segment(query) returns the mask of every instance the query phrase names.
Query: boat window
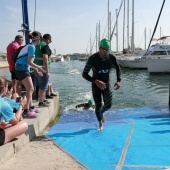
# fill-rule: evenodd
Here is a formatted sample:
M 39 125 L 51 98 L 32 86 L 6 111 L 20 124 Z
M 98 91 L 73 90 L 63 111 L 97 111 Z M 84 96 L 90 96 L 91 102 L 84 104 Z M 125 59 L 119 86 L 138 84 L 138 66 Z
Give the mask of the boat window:
M 149 55 L 152 51 L 149 51 L 143 54 L 145 55 L 142 56 L 146 56 Z
M 166 51 L 168 52 L 168 55 L 170 55 L 170 51 Z
M 150 55 L 167 55 L 166 51 L 155 51 Z

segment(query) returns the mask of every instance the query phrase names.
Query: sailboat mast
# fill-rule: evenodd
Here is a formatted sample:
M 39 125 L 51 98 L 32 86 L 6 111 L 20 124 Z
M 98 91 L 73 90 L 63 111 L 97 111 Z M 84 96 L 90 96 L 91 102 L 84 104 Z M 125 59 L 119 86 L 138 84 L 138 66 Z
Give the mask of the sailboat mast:
M 116 9 L 116 16 L 117 20 L 116 27 L 116 50 L 118 53 L 118 9 Z
M 91 36 L 91 32 L 90 35 L 90 57 L 92 53 L 92 49 Z
M 145 51 L 146 49 L 146 26 L 145 28 L 144 34 L 145 36 Z
M 124 0 L 122 0 L 119 8 L 118 14 L 116 18 L 115 24 L 112 30 L 110 37 L 110 42 L 112 40 L 116 26 L 118 17 L 120 13 L 121 8 Z
M 134 49 L 135 51 L 134 46 L 134 0 L 132 0 L 132 30 L 131 43 L 131 52 L 134 53 Z
M 99 20 L 98 31 L 98 48 L 100 45 L 100 22 Z
M 21 0 L 22 5 L 22 9 L 23 23 L 22 25 L 23 29 L 18 31 L 22 31 L 25 36 L 25 39 L 27 45 L 30 41 L 27 37 L 27 35 L 30 31 L 29 30 L 29 26 L 28 11 L 27 0 Z
M 108 1 L 108 38 L 110 41 L 110 24 L 109 20 L 110 16 L 109 11 L 110 13 L 109 8 L 109 0 Z
M 125 47 L 125 39 L 124 41 L 125 37 L 124 39 L 125 35 L 125 0 L 124 1 L 124 12 L 123 16 L 124 14 L 123 19 L 123 51 Z
M 127 45 L 128 53 L 130 51 L 129 46 L 129 0 L 127 0 Z
M 109 37 L 111 34 L 111 12 L 109 12 L 109 20 L 110 26 L 109 24 L 109 29 L 110 33 L 109 31 Z M 111 49 L 111 41 L 110 43 L 110 51 Z M 109 38 L 110 41 L 110 37 Z
M 96 53 L 98 50 L 98 34 L 97 36 L 98 28 L 98 22 L 96 25 Z

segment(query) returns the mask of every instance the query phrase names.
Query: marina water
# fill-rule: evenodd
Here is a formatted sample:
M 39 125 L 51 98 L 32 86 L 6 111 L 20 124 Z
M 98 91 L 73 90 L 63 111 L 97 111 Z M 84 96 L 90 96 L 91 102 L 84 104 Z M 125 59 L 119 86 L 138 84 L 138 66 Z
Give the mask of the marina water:
M 116 80 L 115 70 L 111 71 L 110 77 L 112 88 L 113 96 L 112 107 L 116 109 L 122 108 L 122 109 L 138 107 L 153 106 L 161 106 L 168 105 L 170 79 L 170 75 L 151 75 L 145 70 L 140 70 L 122 69 L 122 75 L 121 88 L 118 90 L 114 90 L 114 84 Z M 51 74 L 50 75 L 50 81 L 53 85 L 54 91 L 58 91 L 60 100 L 61 111 L 65 110 L 66 111 L 70 110 L 75 109 L 75 105 L 80 103 L 85 102 L 92 98 L 91 87 L 91 83 L 82 78 L 82 72 L 85 65 L 85 61 L 71 61 L 67 62 L 56 62 L 52 63 L 50 70 Z M 1 75 L 6 77 L 6 78 L 10 79 L 10 75 L 8 69 L 0 69 Z

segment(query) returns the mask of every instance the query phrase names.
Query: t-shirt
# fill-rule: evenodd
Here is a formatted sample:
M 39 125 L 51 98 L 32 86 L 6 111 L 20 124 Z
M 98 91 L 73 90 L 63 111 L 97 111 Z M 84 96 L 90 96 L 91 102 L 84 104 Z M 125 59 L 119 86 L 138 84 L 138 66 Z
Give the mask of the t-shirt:
M 14 71 L 15 63 L 12 59 L 12 55 L 14 51 L 18 49 L 20 46 L 16 41 L 14 41 L 10 43 L 7 47 L 7 57 L 9 65 L 9 69 L 10 71 Z
M 48 55 L 48 65 L 52 64 L 51 63 L 51 56 L 52 52 L 48 45 L 47 45 L 43 47 L 41 51 L 42 51 L 42 54 L 44 54 Z
M 7 98 L 6 96 L 2 98 L 5 100 L 3 101 L 6 101 L 9 105 L 10 103 L 10 105 L 14 110 L 14 107 L 17 111 L 19 107 L 19 104 L 21 103 L 17 103 L 15 99 Z
M 116 70 L 117 81 L 121 81 L 121 72 L 119 64 L 118 64 L 115 56 L 111 54 L 110 54 L 106 57 L 105 58 L 101 58 L 99 55 L 99 53 L 96 53 L 89 57 L 89 58 L 86 65 L 85 66 L 83 73 L 83 77 L 87 80 L 91 82 L 94 82 L 96 79 L 102 81 L 106 83 L 109 83 L 109 74 L 111 69 L 113 68 L 117 69 Z M 92 77 L 88 74 L 91 69 L 92 69 L 93 73 Z
M 18 71 L 24 71 L 28 72 L 30 71 L 30 67 L 28 63 L 28 56 L 33 58 L 34 60 L 35 54 L 34 56 L 35 50 L 35 46 L 31 43 L 22 48 L 18 56 L 18 58 L 15 65 L 15 70 Z M 22 56 L 24 57 L 21 57 Z M 19 58 L 20 57 L 22 58 Z
M 51 50 L 48 45 L 44 42 L 40 42 L 40 44 L 36 45 L 35 58 L 34 63 L 38 65 L 43 66 L 43 54 L 49 55 L 48 56 L 48 63 L 50 66 L 51 61 L 50 63 L 51 59 L 51 54 L 52 54 Z
M 1 123 L 3 118 L 5 121 L 6 122 L 8 122 L 12 120 L 15 116 L 14 112 L 13 114 L 13 109 L 8 102 L 4 100 L 5 99 L 1 97 L 0 100 L 0 121 Z

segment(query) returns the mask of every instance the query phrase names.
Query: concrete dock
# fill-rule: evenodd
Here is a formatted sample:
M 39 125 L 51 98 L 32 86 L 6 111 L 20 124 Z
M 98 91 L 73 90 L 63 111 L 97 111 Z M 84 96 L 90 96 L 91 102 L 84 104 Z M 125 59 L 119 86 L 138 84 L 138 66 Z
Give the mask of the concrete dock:
M 49 107 L 42 108 L 38 108 L 40 109 L 40 113 L 37 113 L 37 118 L 31 119 L 24 119 L 23 121 L 27 122 L 29 126 L 28 129 L 25 134 L 22 135 L 17 138 L 13 141 L 7 144 L 0 147 L 0 165 L 4 165 L 2 164 L 4 163 L 15 154 L 19 152 L 23 147 L 24 146 L 30 142 L 33 138 L 44 132 L 44 130 L 48 128 L 50 124 L 52 124 L 53 123 L 56 116 L 58 115 L 59 111 L 59 95 L 57 95 L 57 97 L 52 98 L 54 99 L 49 100 L 51 103 Z M 37 106 L 37 104 L 39 103 L 35 102 L 35 106 Z

